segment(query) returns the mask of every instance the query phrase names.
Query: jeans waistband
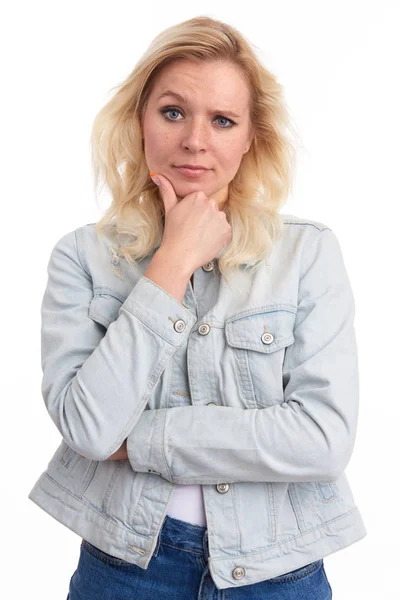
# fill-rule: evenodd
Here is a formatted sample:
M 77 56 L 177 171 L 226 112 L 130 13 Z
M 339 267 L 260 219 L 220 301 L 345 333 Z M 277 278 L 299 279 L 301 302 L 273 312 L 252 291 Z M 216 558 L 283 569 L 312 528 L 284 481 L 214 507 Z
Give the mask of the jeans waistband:
M 208 561 L 208 532 L 206 527 L 188 522 L 166 515 L 163 522 L 155 550 L 153 555 L 157 556 L 160 543 L 164 543 L 178 548 L 196 553 L 204 556 L 205 560 Z

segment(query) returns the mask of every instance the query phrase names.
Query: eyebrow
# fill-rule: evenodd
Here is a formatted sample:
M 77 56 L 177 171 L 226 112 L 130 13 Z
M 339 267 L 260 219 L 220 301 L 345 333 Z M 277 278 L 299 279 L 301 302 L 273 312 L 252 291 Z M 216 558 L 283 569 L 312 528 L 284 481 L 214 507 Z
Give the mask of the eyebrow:
M 176 98 L 182 102 L 184 103 L 186 102 L 185 98 L 178 93 L 170 90 L 166 90 L 159 96 L 159 100 L 166 96 L 171 96 Z M 240 118 L 240 115 L 228 110 L 216 109 L 215 109 L 214 113 L 222 114 L 231 116 L 236 118 Z

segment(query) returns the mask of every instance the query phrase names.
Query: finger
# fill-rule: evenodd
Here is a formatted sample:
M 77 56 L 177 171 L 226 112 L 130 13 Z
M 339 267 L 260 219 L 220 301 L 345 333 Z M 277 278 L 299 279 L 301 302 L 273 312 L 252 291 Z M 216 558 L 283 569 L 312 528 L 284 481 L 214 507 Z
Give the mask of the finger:
M 158 174 L 150 174 L 152 179 L 159 187 L 161 197 L 163 201 L 165 210 L 166 216 L 169 212 L 178 202 L 175 191 L 172 185 L 168 179 L 162 175 Z M 158 185 L 154 178 L 155 178 L 160 181 Z

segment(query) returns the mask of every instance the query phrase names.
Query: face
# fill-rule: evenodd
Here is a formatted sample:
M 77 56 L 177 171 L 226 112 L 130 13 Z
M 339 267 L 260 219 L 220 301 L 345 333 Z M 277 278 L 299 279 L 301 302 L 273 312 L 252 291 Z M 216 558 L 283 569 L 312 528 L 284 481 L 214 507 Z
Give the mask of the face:
M 165 67 L 158 75 L 154 83 L 143 114 L 142 125 L 142 135 L 144 140 L 145 156 L 149 171 L 163 175 L 170 181 L 174 188 L 178 199 L 182 199 L 191 192 L 202 191 L 222 208 L 228 197 L 228 184 L 234 178 L 244 154 L 250 146 L 255 133 L 250 120 L 250 93 L 243 75 L 235 65 L 222 61 L 207 62 L 195 64 L 185 60 L 178 60 Z M 199 165 L 207 168 L 197 176 L 177 169 L 182 164 Z

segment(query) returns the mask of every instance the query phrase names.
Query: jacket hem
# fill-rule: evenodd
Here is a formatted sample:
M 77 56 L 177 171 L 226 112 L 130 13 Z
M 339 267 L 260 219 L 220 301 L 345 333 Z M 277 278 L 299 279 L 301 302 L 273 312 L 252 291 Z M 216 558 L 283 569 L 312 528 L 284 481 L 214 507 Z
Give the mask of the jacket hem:
M 318 560 L 349 546 L 365 537 L 367 532 L 357 505 L 352 510 L 319 526 L 271 547 L 264 551 L 228 558 L 209 558 L 208 563 L 212 579 L 218 589 L 227 589 L 233 587 L 240 587 L 257 583 L 279 576 Z M 245 568 L 245 575 L 242 581 L 234 581 L 233 572 L 237 567 Z M 305 547 L 308 551 L 305 556 Z
M 210 574 L 218 590 L 255 584 L 283 574 L 325 557 L 351 545 L 365 537 L 367 532 L 358 507 L 354 507 L 352 510 L 341 516 L 275 545 L 265 550 L 228 558 L 208 558 Z M 28 498 L 66 527 L 105 552 L 147 570 L 159 536 L 145 537 L 130 530 L 120 522 L 115 521 L 82 498 L 78 498 L 44 472 L 29 493 Z M 233 579 L 233 570 L 239 566 L 245 568 L 245 577 L 241 582 Z M 303 551 L 307 547 L 307 556 Z M 85 513 L 81 512 L 84 506 Z
M 83 498 L 75 496 L 46 473 L 42 473 L 27 497 L 52 517 L 78 535 L 105 552 L 132 564 L 147 569 L 157 541 L 153 539 L 154 536 L 146 537 L 128 529 L 124 524 L 104 513 Z

